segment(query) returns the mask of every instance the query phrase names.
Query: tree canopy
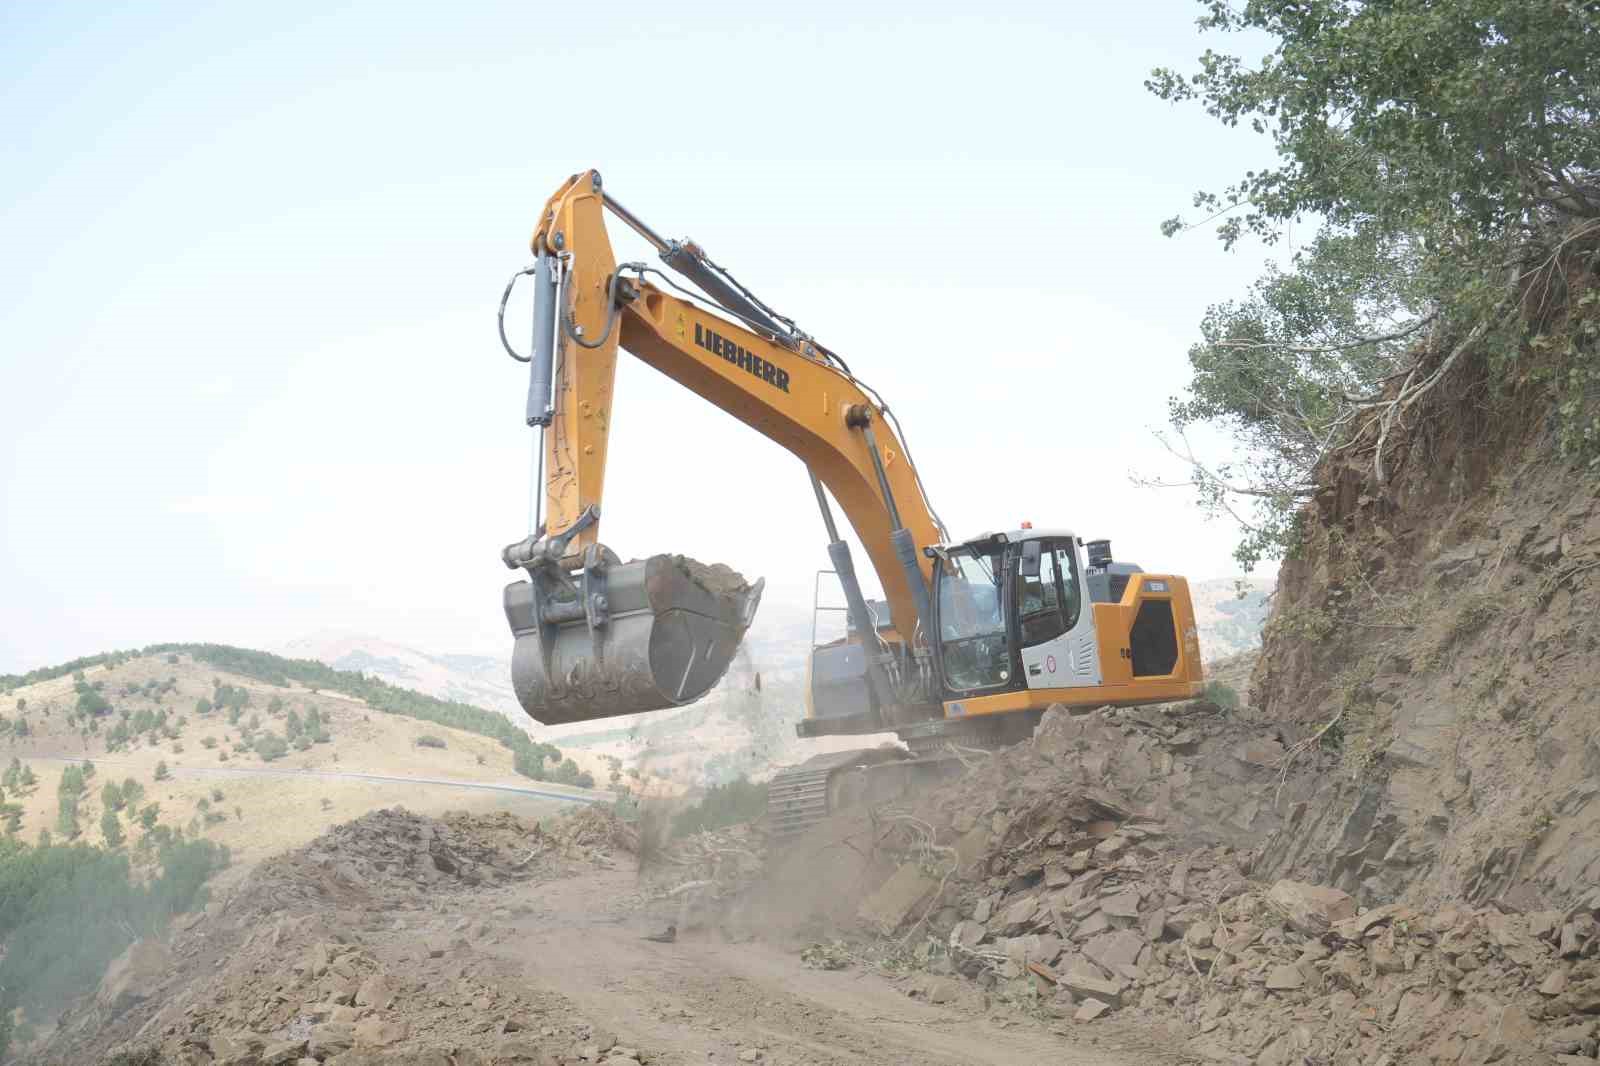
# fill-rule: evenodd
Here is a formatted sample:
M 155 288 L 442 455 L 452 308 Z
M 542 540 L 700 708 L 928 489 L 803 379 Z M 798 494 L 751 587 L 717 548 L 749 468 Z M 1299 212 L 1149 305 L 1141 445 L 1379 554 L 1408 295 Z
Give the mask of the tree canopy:
M 1156 69 L 1146 84 L 1162 100 L 1198 103 L 1218 121 L 1270 135 L 1278 161 L 1219 190 L 1198 192 L 1192 203 L 1205 217 L 1192 224 L 1177 216 L 1162 224 L 1169 236 L 1209 224 L 1230 250 L 1247 238 L 1276 246 L 1296 221 L 1313 221 L 1317 235 L 1244 293 L 1210 308 L 1190 355 L 1194 373 L 1187 395 L 1173 402 L 1172 421 L 1179 434 L 1196 422 L 1220 423 L 1241 445 L 1233 463 L 1208 464 L 1178 441 L 1205 504 L 1232 512 L 1248 532 L 1237 554 L 1247 564 L 1292 545 L 1299 506 L 1314 490 L 1318 464 L 1359 439 L 1367 443 L 1378 488 L 1386 482 L 1384 442 L 1421 398 L 1473 353 L 1505 365 L 1543 325 L 1524 314 L 1527 290 L 1571 253 L 1600 242 L 1600 4 L 1575 0 L 1248 0 L 1201 0 L 1204 33 L 1264 35 L 1270 45 L 1258 60 L 1207 49 L 1192 73 Z M 1591 408 L 1599 382 L 1589 359 L 1576 377 L 1563 373 L 1556 405 L 1573 416 L 1562 444 L 1576 454 L 1600 446 Z

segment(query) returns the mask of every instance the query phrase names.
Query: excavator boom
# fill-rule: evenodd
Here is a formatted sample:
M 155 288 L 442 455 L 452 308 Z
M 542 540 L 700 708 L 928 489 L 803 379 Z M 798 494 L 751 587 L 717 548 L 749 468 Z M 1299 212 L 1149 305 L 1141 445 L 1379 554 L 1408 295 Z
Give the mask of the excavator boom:
M 1067 531 L 1019 529 L 953 542 L 933 509 L 888 407 L 841 359 L 734 279 L 691 241 L 666 240 L 610 196 L 593 170 L 570 177 L 547 202 L 533 236 L 534 332 L 531 354 L 514 356 L 530 364 L 527 422 L 542 431 L 542 525 L 503 552 L 503 561 L 529 577 L 506 588 L 506 613 L 516 639 L 512 677 L 522 706 L 538 721 L 564 723 L 660 709 L 697 700 L 721 679 L 754 615 L 762 589 L 728 570 L 665 554 L 625 563 L 599 540 L 617 353 L 623 349 L 794 454 L 805 468 L 828 534 L 828 554 L 843 588 L 849 618 L 848 636 L 812 651 L 803 736 L 895 731 L 911 746 L 960 737 L 970 743 L 1010 735 L 1051 703 L 1150 703 L 1197 696 L 1201 685 L 1198 643 L 1185 579 L 1111 561 L 1108 541 L 1086 543 Z M 646 240 L 699 294 L 644 263 L 617 263 L 604 224 L 608 211 Z M 829 500 L 842 509 L 881 584 L 885 611 L 868 604 Z

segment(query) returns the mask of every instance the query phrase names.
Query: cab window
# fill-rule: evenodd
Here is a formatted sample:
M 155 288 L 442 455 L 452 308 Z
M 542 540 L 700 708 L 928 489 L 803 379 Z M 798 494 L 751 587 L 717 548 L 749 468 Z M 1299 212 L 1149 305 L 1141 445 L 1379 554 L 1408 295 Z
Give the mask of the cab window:
M 1020 627 L 1021 645 L 1028 648 L 1059 637 L 1068 627 L 1061 586 L 1059 554 L 1054 543 L 1047 543 L 1042 545 L 1039 572 L 1036 576 L 1017 574 L 1017 591 L 1016 602 Z

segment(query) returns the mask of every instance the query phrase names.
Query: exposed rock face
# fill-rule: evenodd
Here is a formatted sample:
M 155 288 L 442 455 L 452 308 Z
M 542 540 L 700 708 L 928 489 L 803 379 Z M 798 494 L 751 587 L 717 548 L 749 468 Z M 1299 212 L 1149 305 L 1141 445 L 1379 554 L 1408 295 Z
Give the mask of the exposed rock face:
M 1600 741 L 1593 727 L 1594 693 L 1600 685 L 1600 499 L 1593 470 L 1577 470 L 1552 456 L 1538 429 L 1503 440 L 1495 426 L 1475 439 L 1451 439 L 1469 406 L 1434 419 L 1445 435 L 1437 454 L 1380 494 L 1357 471 L 1330 472 L 1328 489 L 1308 515 L 1310 532 L 1300 557 L 1285 564 L 1251 689 L 1255 707 L 1300 740 L 1337 718 L 1337 725 L 1298 761 L 1284 794 L 1288 823 L 1262 854 L 1261 871 L 1342 888 L 1364 904 L 1462 899 L 1524 911 L 1569 905 L 1600 880 Z

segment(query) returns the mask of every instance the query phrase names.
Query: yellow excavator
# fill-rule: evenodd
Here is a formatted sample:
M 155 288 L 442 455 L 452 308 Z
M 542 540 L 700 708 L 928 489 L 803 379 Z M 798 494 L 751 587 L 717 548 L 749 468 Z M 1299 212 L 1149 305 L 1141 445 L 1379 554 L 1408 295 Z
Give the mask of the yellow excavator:
M 779 833 L 801 830 L 834 808 L 902 788 L 916 772 L 940 765 L 946 745 L 998 747 L 1026 737 L 1046 707 L 1150 704 L 1198 697 L 1202 688 L 1200 650 L 1187 581 L 1113 561 L 1108 540 L 1084 542 L 1065 528 L 1017 528 L 953 540 L 935 511 L 889 407 L 839 356 L 753 294 L 692 241 L 664 239 L 605 191 L 597 170 L 568 178 L 548 201 L 532 235 L 533 263 L 512 276 L 500 303 L 500 337 L 508 353 L 530 367 L 526 422 L 541 433 L 534 531 L 501 553 L 505 566 L 527 573 L 505 590 L 505 612 L 515 639 L 511 676 L 521 706 L 541 724 L 571 723 L 682 706 L 701 698 L 721 680 L 755 614 L 762 590 L 731 570 L 671 554 L 624 562 L 598 540 L 617 352 L 622 348 L 797 456 L 809 476 L 847 613 L 846 635 L 811 652 L 800 737 L 895 733 L 907 747 L 825 754 L 779 775 L 769 788 L 772 825 Z M 646 263 L 616 263 L 605 225 L 607 211 L 643 238 L 693 290 Z M 533 335 L 526 355 L 505 336 L 505 306 L 518 279 L 532 275 Z M 881 583 L 883 601 L 866 599 L 829 499 L 844 512 Z

